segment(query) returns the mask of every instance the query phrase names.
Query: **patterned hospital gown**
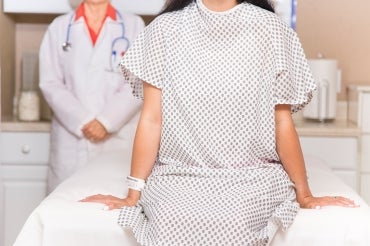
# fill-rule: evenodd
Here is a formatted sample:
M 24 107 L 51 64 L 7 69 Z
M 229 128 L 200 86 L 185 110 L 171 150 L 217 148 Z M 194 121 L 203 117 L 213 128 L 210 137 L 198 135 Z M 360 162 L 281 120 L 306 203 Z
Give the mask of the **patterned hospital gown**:
M 122 207 L 118 222 L 123 227 L 131 229 L 141 245 L 266 245 L 278 228 L 286 229 L 292 222 L 299 208 L 295 200 L 295 193 L 293 185 L 282 166 L 275 147 L 274 108 L 276 104 L 291 104 L 293 113 L 309 102 L 315 85 L 299 41 L 295 33 L 274 14 L 250 4 L 243 3 L 225 12 L 213 12 L 208 9 L 198 0 L 181 10 L 160 15 L 149 25 L 127 52 L 121 63 L 124 76 L 128 79 L 136 96 L 142 97 L 142 80 L 162 90 L 162 132 L 159 152 L 153 169 L 137 207 Z

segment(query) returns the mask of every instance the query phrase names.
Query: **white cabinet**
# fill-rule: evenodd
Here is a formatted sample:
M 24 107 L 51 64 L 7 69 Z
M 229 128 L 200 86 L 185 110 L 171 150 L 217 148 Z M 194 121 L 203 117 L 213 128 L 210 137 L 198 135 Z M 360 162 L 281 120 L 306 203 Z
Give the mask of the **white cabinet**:
M 26 220 L 32 211 L 46 196 L 47 174 L 49 155 L 49 133 L 43 132 L 2 132 L 0 136 L 1 137 L 0 148 L 1 151 L 0 178 L 0 246 L 9 246 L 13 245 L 15 239 Z
M 313 156 L 323 160 L 328 164 L 333 171 L 335 173 L 347 184 L 353 188 L 354 190 L 359 191 L 358 157 L 358 138 L 354 136 L 347 136 L 343 137 L 337 136 L 301 136 L 300 139 L 303 154 L 306 159 L 309 156 Z
M 358 85 L 350 85 L 348 89 L 348 97 L 349 105 L 348 112 L 349 120 L 354 123 L 358 125 L 361 129 L 361 155 L 360 176 L 361 178 L 360 193 L 366 202 L 370 204 L 370 86 Z
M 71 10 L 68 0 L 3 0 L 3 8 L 4 12 L 11 13 L 41 13 L 58 14 L 65 13 Z M 143 15 L 154 15 L 158 13 L 162 8 L 164 4 L 165 0 L 111 0 L 112 4 L 122 11 L 126 11 Z
M 370 205 L 370 133 L 363 133 L 361 140 L 362 151 L 361 154 L 361 185 L 360 192 L 366 202 L 367 201 Z M 367 115 L 370 115 L 370 105 L 369 103 L 368 108 Z
M 370 204 L 370 194 L 369 190 L 370 184 L 370 173 L 366 173 L 362 172 L 361 175 L 361 185 L 360 189 L 361 191 L 361 195 L 365 201 L 369 204 Z
M 364 133 L 370 133 L 370 96 L 370 86 L 350 86 L 348 90 L 348 95 L 349 105 L 348 116 L 350 121 L 355 123 L 361 128 Z

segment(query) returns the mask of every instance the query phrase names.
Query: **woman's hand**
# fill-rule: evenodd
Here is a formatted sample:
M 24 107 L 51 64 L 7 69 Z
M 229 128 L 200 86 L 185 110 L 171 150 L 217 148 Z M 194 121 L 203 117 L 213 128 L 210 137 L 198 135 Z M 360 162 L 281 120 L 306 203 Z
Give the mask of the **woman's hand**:
M 352 207 L 358 207 L 358 206 L 354 201 L 344 197 L 340 196 L 328 196 L 320 197 L 306 196 L 306 197 L 299 199 L 298 200 L 299 203 L 301 208 L 305 208 L 318 209 L 325 206 L 338 206 L 354 208 Z
M 100 194 L 89 196 L 79 201 L 82 202 L 93 202 L 105 204 L 107 210 L 118 209 L 124 206 L 130 207 L 131 206 L 135 206 L 137 203 L 140 197 L 140 193 L 141 192 L 137 191 L 130 190 L 128 196 L 125 198 L 120 198 L 110 195 L 104 195 Z

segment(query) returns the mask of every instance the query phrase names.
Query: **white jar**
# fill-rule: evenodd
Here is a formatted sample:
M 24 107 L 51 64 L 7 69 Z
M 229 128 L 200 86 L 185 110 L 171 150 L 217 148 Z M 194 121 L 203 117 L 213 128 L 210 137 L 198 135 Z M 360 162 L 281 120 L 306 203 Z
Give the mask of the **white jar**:
M 37 91 L 31 91 L 33 90 L 29 91 L 22 91 L 20 95 L 19 103 L 18 108 L 18 114 L 19 120 L 24 121 L 39 121 L 40 119 L 40 99 Z

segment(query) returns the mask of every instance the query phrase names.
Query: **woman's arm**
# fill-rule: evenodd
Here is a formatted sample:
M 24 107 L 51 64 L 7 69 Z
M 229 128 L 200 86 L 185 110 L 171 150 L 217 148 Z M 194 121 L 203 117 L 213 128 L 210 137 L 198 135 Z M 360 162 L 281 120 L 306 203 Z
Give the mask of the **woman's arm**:
M 144 87 L 144 101 L 139 121 L 137 128 L 133 147 L 133 151 L 131 165 L 131 171 L 130 176 L 145 180 L 150 174 L 159 150 L 161 131 L 162 123 L 161 90 L 149 84 L 144 82 L 143 89 Z M 123 206 L 135 206 L 140 197 L 140 191 L 129 189 L 127 197 L 123 199 L 108 195 L 92 195 L 80 201 L 85 202 L 97 202 L 105 204 L 111 209 L 119 208 Z
M 332 197 L 328 196 L 322 197 L 313 197 L 308 184 L 306 170 L 298 136 L 294 124 L 291 114 L 291 110 L 290 105 L 276 105 L 275 110 L 276 150 L 285 169 L 295 186 L 297 196 L 297 200 L 301 207 L 306 208 L 314 208 L 331 205 L 334 205 L 350 207 L 354 207 L 356 205 L 353 201 L 343 197 Z
M 145 82 L 143 86 L 144 90 L 144 102 L 135 137 L 131 165 L 131 172 L 130 176 L 137 178 L 144 179 L 144 180 L 149 176 L 155 161 L 159 149 L 161 133 L 162 123 L 161 93 L 161 90 Z M 140 192 L 135 190 L 129 189 L 128 198 L 131 197 L 138 200 L 140 196 Z

